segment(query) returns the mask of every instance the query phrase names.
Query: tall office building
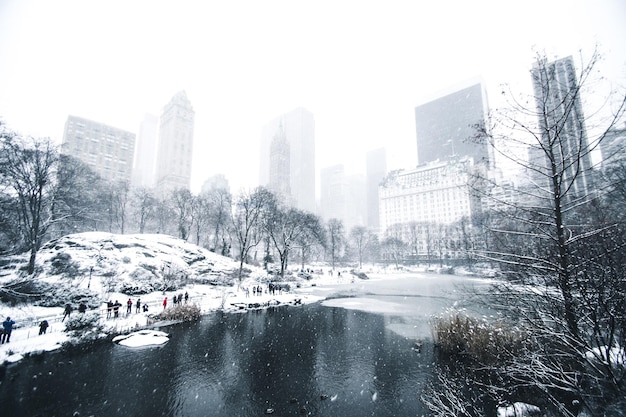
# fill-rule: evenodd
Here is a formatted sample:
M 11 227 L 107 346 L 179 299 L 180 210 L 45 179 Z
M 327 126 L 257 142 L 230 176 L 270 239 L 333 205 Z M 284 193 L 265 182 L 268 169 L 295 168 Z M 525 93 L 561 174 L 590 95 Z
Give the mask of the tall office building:
M 284 127 L 281 122 L 278 130 L 275 134 L 270 145 L 270 165 L 269 188 L 272 191 L 283 201 L 293 206 L 290 182 L 291 181 L 290 168 L 290 145 L 286 138 Z
M 589 152 L 585 121 L 580 98 L 580 90 L 573 60 L 571 56 L 551 62 L 539 62 L 532 68 L 531 73 L 541 136 L 542 147 L 548 143 L 554 143 L 554 162 L 558 166 L 565 167 L 563 177 L 564 183 L 568 183 L 576 176 L 569 193 L 570 198 L 574 198 L 588 194 L 592 188 L 591 158 Z M 535 166 L 534 172 L 540 172 L 539 176 L 535 177 L 533 181 L 542 181 L 547 184 L 552 175 L 549 161 L 544 151 L 535 146 L 529 152 L 529 162 Z
M 286 202 L 298 208 L 312 213 L 316 212 L 315 183 L 315 126 L 313 114 L 304 108 L 298 108 L 274 119 L 263 127 L 261 139 L 259 183 L 271 189 L 278 190 L 289 195 Z
M 146 114 L 141 123 L 137 139 L 132 179 L 133 184 L 137 187 L 154 187 L 155 181 L 155 169 L 158 140 L 158 124 L 159 120 L 156 115 Z
M 475 164 L 482 163 L 489 167 L 493 166 L 493 151 L 487 143 L 480 144 L 471 139 L 476 135 L 475 125 L 484 125 L 488 109 L 486 90 L 482 81 L 471 81 L 461 88 L 415 107 L 418 165 L 430 162 L 451 160 L 456 158 L 469 157 L 473 158 Z
M 61 149 L 62 153 L 78 158 L 93 169 L 100 177 L 112 183 L 119 181 L 130 181 L 131 177 L 135 142 L 135 134 L 109 125 L 70 115 L 66 121 Z
M 184 91 L 179 91 L 164 108 L 160 120 L 156 172 L 156 188 L 162 196 L 176 189 L 189 189 L 191 177 L 194 129 L 195 113 Z
M 368 151 L 366 155 L 366 211 L 367 209 L 366 225 L 373 230 L 377 231 L 379 227 L 379 199 L 378 192 L 381 182 L 387 173 L 386 156 L 386 148 L 380 148 L 374 150 Z

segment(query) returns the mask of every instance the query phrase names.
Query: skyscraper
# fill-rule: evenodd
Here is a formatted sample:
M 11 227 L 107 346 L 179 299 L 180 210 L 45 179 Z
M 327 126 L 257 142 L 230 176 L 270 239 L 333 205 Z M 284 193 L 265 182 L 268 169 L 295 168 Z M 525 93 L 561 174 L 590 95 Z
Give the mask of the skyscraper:
M 62 144 L 62 153 L 78 158 L 93 169 L 100 177 L 110 182 L 125 181 L 130 181 L 132 170 L 135 141 L 135 134 L 109 125 L 70 115 L 66 121 Z
M 269 187 L 281 200 L 286 202 L 291 205 L 293 204 L 290 183 L 291 179 L 290 170 L 290 145 L 287 141 L 283 124 L 281 123 L 278 130 L 275 134 L 270 145 L 270 168 Z
M 415 113 L 417 140 L 418 165 L 430 162 L 443 161 L 467 156 L 473 158 L 474 163 L 482 163 L 488 166 L 493 166 L 493 152 L 488 144 L 479 144 L 472 140 L 476 133 L 475 125 L 484 125 L 488 109 L 485 87 L 481 81 L 472 81 L 461 88 L 435 99 L 415 107 Z
M 387 173 L 386 156 L 386 148 L 380 148 L 374 150 L 368 151 L 366 155 L 366 202 L 367 216 L 366 223 L 368 227 L 374 230 L 378 230 L 379 226 L 379 198 L 378 193 L 381 182 Z
M 315 185 L 315 126 L 313 114 L 304 108 L 298 108 L 272 120 L 262 129 L 260 156 L 260 162 L 259 183 L 271 189 L 289 193 L 290 197 L 286 199 L 288 203 L 298 208 L 312 213 L 316 212 Z
M 146 114 L 140 125 L 137 142 L 133 170 L 132 181 L 135 186 L 140 187 L 153 187 L 155 182 L 155 168 L 158 140 L 158 117 L 151 114 Z
M 190 189 L 195 113 L 184 91 L 179 91 L 164 108 L 160 118 L 159 139 L 156 170 L 156 187 L 162 195 L 177 189 Z
M 584 116 L 581 103 L 579 86 L 573 60 L 570 56 L 551 62 L 538 62 L 531 71 L 536 106 L 542 143 L 531 148 L 529 154 L 529 162 L 535 166 L 534 172 L 540 172 L 541 177 L 533 180 L 547 182 L 553 175 L 550 168 L 553 162 L 563 173 L 563 183 L 567 184 L 573 180 L 569 195 L 572 199 L 588 194 L 592 186 L 591 162 Z M 549 161 L 545 149 L 554 151 L 554 161 Z

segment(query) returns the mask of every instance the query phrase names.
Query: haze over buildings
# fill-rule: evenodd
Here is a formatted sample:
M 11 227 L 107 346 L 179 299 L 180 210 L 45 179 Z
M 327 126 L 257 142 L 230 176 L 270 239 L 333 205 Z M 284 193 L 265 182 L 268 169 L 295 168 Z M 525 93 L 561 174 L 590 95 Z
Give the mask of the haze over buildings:
M 159 121 L 159 139 L 157 155 L 156 176 L 156 187 L 163 196 L 174 189 L 190 189 L 194 140 L 194 131 L 195 113 L 185 91 L 179 91 L 164 108 Z
M 378 231 L 380 223 L 379 212 L 379 187 L 383 179 L 387 173 L 387 153 L 385 148 L 379 148 L 367 152 L 366 157 L 366 208 L 367 212 L 366 221 L 366 225 L 374 231 Z
M 150 114 L 146 114 L 140 125 L 137 139 L 137 143 L 133 168 L 133 185 L 137 187 L 143 187 L 152 188 L 155 184 L 155 174 L 156 156 L 158 148 L 158 125 L 159 119 L 156 115 Z
M 316 172 L 315 121 L 312 113 L 301 106 L 291 111 L 273 119 L 262 128 L 260 146 L 259 185 L 267 187 L 282 196 L 285 202 L 295 207 L 312 213 L 316 213 Z
M 493 154 L 491 148 L 487 143 L 478 144 L 472 139 L 476 132 L 475 125 L 484 124 L 488 111 L 488 105 L 486 89 L 483 81 L 473 81 L 462 87 L 458 87 L 453 91 L 415 107 L 415 122 L 417 138 L 417 157 L 418 165 L 436 161 L 445 161 L 464 156 L 473 158 L 475 163 L 483 163 L 488 166 L 493 164 Z
M 135 134 L 127 131 L 98 122 L 75 116 L 69 116 L 66 121 L 61 149 L 62 153 L 75 157 L 87 165 L 102 178 L 111 183 L 131 180 L 135 142 Z

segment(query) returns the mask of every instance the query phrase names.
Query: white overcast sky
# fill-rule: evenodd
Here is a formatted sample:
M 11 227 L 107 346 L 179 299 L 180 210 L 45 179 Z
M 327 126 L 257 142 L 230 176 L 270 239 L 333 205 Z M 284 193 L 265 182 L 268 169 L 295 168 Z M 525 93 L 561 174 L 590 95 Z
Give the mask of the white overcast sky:
M 417 161 L 413 107 L 465 80 L 479 76 L 487 83 L 491 107 L 497 107 L 501 82 L 526 87 L 536 48 L 556 57 L 589 53 L 596 42 L 605 58 L 601 69 L 606 77 L 624 85 L 626 77 L 626 2 L 621 0 L 431 1 L 324 1 L 140 1 L 64 1 L 0 0 L 0 116 L 12 129 L 24 134 L 61 140 L 66 117 L 71 114 L 136 132 L 145 113 L 158 114 L 176 92 L 185 89 L 196 113 L 192 190 L 196 192 L 207 177 L 221 172 L 230 180 L 232 192 L 257 185 L 259 140 L 264 123 L 301 105 L 313 113 L 316 121 L 317 169 L 343 162 L 348 172 L 363 172 L 366 151 L 380 147 L 388 147 L 388 168 L 413 167 Z

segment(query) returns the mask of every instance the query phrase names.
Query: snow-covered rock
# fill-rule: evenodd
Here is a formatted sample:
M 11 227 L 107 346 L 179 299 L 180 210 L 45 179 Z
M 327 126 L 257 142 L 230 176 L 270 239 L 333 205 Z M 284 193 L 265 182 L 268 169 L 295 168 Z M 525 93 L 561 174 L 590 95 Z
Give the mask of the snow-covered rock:
M 124 346 L 133 347 L 137 347 L 155 345 L 161 345 L 169 341 L 169 335 L 164 332 L 152 330 L 141 330 L 130 334 L 117 336 L 112 341 Z
M 147 294 L 156 291 L 174 290 L 184 285 L 197 284 L 233 285 L 240 263 L 180 239 L 165 235 L 153 234 L 142 234 L 122 235 L 100 232 L 87 232 L 68 235 L 48 242 L 42 246 L 37 256 L 37 294 L 46 293 L 44 302 L 48 306 L 64 305 L 68 300 L 86 300 L 109 293 L 121 293 L 131 295 Z M 29 260 L 25 254 L 22 263 L 13 262 L 5 266 L 0 277 L 0 285 L 21 279 L 19 269 Z M 245 265 L 249 277 L 265 276 L 263 269 Z M 102 300 L 94 300 L 92 304 L 98 303 Z

